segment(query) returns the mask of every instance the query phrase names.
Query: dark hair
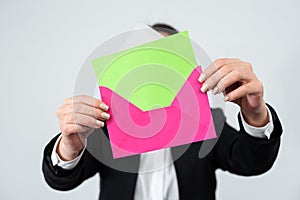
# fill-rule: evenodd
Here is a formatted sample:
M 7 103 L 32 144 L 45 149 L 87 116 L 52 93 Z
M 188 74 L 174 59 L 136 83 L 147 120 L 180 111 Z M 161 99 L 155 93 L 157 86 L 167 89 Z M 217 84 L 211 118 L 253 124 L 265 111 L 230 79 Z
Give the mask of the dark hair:
M 156 23 L 151 26 L 150 27 L 155 30 L 159 32 L 164 32 L 170 34 L 168 35 L 172 35 L 178 33 L 179 31 L 175 29 L 175 28 L 170 25 L 162 23 Z

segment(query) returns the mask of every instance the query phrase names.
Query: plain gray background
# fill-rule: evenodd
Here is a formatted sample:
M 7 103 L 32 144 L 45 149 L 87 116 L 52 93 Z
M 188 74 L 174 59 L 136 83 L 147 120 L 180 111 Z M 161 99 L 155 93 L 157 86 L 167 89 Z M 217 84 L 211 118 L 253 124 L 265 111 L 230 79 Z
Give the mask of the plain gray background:
M 22 0 L 18 1 L 8 0 L 0 0 L 0 86 L 2 91 L 0 109 L 1 114 L 0 167 L 0 199 L 73 199 L 98 199 L 98 177 L 91 178 L 72 192 L 58 192 L 49 188 L 44 181 L 41 170 L 42 151 L 46 144 L 59 130 L 55 112 L 65 97 L 72 96 L 77 75 L 84 60 L 94 48 L 113 35 L 129 30 L 137 23 L 168 22 L 180 30 L 189 29 L 192 38 L 203 47 L 212 59 L 223 57 L 237 57 L 252 63 L 255 71 L 264 84 L 266 101 L 275 107 L 283 123 L 284 133 L 279 156 L 273 168 L 262 176 L 246 178 L 219 171 L 217 173 L 217 196 L 219 200 L 236 199 L 251 200 L 255 199 L 290 200 L 300 199 L 300 166 L 299 155 L 300 151 L 299 114 L 299 96 L 300 22 L 300 2 L 296 0 L 272 1 L 251 0 L 245 1 L 174 1 L 159 0 L 143 1 L 139 0 L 123 1 L 89 1 L 67 0 L 37 1 Z M 226 105 L 226 113 L 230 124 L 237 127 L 236 114 L 239 110 L 230 103 Z

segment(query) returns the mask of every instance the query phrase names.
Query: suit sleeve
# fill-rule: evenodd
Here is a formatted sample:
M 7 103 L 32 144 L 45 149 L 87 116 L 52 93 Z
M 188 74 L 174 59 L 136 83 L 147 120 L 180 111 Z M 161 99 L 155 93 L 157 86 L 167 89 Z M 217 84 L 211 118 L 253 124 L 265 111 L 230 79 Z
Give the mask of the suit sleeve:
M 216 167 L 229 172 L 239 175 L 250 176 L 255 175 L 259 175 L 267 171 L 271 168 L 277 157 L 280 145 L 280 137 L 282 133 L 282 127 L 278 117 L 275 111 L 272 107 L 268 105 L 272 115 L 274 127 L 274 129 L 271 135 L 270 139 L 264 138 L 257 138 L 250 135 L 245 131 L 241 121 L 241 117 L 239 114 L 238 118 L 240 127 L 240 131 L 235 130 L 227 124 L 225 124 L 222 132 L 218 140 L 213 152 L 215 157 Z
M 59 136 L 58 135 L 50 141 L 47 145 L 44 150 L 42 168 L 43 173 L 46 181 L 51 188 L 64 191 L 73 189 L 79 185 L 85 180 L 95 175 L 98 171 L 102 167 L 100 162 L 99 162 L 86 150 L 83 154 L 79 162 L 75 168 L 71 170 L 66 170 L 58 166 L 53 166 L 51 159 L 51 155 L 55 142 Z

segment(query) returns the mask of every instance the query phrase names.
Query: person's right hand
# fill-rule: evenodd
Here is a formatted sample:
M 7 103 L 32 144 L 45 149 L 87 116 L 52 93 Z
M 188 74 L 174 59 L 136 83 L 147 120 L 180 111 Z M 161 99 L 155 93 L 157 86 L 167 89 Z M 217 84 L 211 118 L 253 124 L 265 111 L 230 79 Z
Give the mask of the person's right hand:
M 106 112 L 109 108 L 107 105 L 98 99 L 87 96 L 76 96 L 69 98 L 65 99 L 61 107 L 57 111 L 56 113 L 59 120 L 60 128 L 62 133 L 62 137 L 57 147 L 56 151 L 62 160 L 68 161 L 76 158 L 83 149 L 85 145 L 87 137 L 96 129 L 104 126 L 104 121 L 110 118 L 110 115 Z

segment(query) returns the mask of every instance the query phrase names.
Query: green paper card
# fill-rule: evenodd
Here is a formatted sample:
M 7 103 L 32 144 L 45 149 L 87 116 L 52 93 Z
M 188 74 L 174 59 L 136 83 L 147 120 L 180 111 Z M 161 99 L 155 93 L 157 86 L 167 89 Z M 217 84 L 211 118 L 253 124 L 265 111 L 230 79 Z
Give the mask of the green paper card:
M 180 33 L 132 48 L 92 60 L 92 64 L 97 78 L 99 86 L 107 87 L 136 106 L 143 111 L 146 111 L 170 106 L 172 102 L 188 77 L 197 65 L 194 55 L 193 49 L 187 31 L 185 31 Z

